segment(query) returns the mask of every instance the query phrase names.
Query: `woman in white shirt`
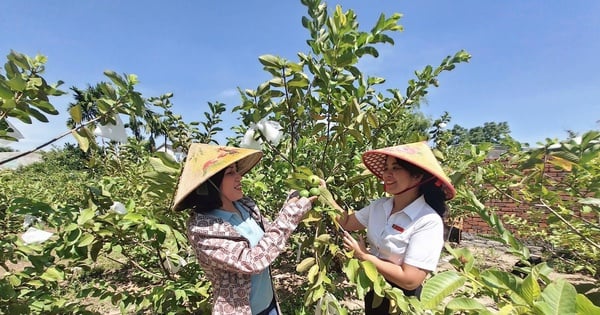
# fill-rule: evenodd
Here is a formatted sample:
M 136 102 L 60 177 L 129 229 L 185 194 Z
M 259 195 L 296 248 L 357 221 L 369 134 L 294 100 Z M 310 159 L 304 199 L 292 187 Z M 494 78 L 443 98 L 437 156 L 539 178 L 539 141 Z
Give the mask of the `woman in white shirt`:
M 426 142 L 419 142 L 365 152 L 362 157 L 366 167 L 383 182 L 385 191 L 391 196 L 372 201 L 368 206 L 354 213 L 346 213 L 337 221 L 347 231 L 367 230 L 368 250 L 363 238 L 355 239 L 347 232 L 344 233 L 344 245 L 349 250 L 353 250 L 355 258 L 372 262 L 380 273 L 391 285 L 402 289 L 405 295 L 419 297 L 421 286 L 428 274 L 436 269 L 444 242 L 443 235 L 443 216 L 446 211 L 445 201 L 453 198 L 456 192 Z M 370 291 L 365 297 L 365 314 L 389 314 L 389 302 L 386 298 L 377 308 L 372 308 L 374 292 Z

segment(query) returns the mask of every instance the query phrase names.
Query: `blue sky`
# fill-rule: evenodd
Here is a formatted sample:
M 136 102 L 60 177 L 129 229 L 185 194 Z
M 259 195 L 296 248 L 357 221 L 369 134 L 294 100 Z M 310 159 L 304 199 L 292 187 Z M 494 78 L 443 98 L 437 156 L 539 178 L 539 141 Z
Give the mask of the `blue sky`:
M 507 121 L 516 140 L 534 144 L 547 138 L 567 138 L 566 130 L 581 132 L 600 128 L 600 2 L 591 0 L 573 1 L 511 0 L 501 1 L 457 0 L 385 1 L 345 0 L 326 2 L 331 10 L 338 4 L 357 13 L 361 29 L 368 31 L 380 14 L 403 13 L 404 32 L 394 34 L 395 45 L 378 46 L 380 58 L 367 58 L 358 65 L 366 74 L 387 78 L 387 86 L 404 90 L 413 73 L 429 64 L 437 66 L 444 57 L 465 48 L 472 56 L 472 61 L 440 76 L 440 88 L 431 88 L 422 112 L 435 119 L 446 110 L 452 117 L 451 123 L 470 128 L 489 122 Z M 106 79 L 103 70 L 137 74 L 141 82 L 138 88 L 146 97 L 174 92 L 174 108 L 186 121 L 201 120 L 209 102 L 221 101 L 231 108 L 240 102 L 235 88 L 254 88 L 268 78 L 257 59 L 260 55 L 272 53 L 297 62 L 296 52 L 309 52 L 305 42 L 309 35 L 300 22 L 306 11 L 299 1 L 264 0 L 246 1 L 128 1 L 114 0 L 92 1 L 26 1 L 9 0 L 0 2 L 0 52 L 4 61 L 11 49 L 33 56 L 38 53 L 48 56 L 45 78 L 52 82 L 65 80 L 64 91 L 71 86 L 83 87 Z M 10 146 L 21 151 L 34 147 L 66 131 L 66 107 L 71 98 L 64 95 L 52 102 L 62 114 L 50 117 L 51 123 L 34 122 L 31 126 L 13 122 L 26 138 Z M 225 128 L 238 122 L 230 119 Z

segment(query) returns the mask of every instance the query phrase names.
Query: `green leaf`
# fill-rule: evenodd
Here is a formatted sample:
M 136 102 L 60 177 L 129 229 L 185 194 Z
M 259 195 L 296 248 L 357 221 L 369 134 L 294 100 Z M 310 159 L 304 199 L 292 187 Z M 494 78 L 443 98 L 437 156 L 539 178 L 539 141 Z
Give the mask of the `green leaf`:
M 413 300 L 410 298 L 405 296 L 403 292 L 400 289 L 396 288 L 392 288 L 385 291 L 386 295 L 390 300 L 394 301 L 396 305 L 400 310 L 405 312 L 400 314 L 406 314 L 410 310 L 409 308 L 409 304 L 415 305 L 418 301 L 419 300 Z
M 555 315 L 573 314 L 577 314 L 577 307 L 576 303 L 577 297 L 577 293 L 575 287 L 566 281 L 561 279 L 549 284 L 544 290 L 541 295 L 542 301 L 535 304 L 535 308 L 539 310 L 544 314 L 557 314 Z
M 82 109 L 80 105 L 78 104 L 76 104 L 70 108 L 69 111 L 70 115 L 74 122 L 78 124 L 82 122 Z
M 73 245 L 77 242 L 80 237 L 82 233 L 82 232 L 79 228 L 68 231 L 65 231 L 65 235 L 67 243 L 67 245 Z
M 16 106 L 16 102 L 14 99 L 10 98 L 4 100 L 3 104 L 1 104 L 0 109 L 2 109 L 4 111 L 8 111 L 15 108 Z
M 600 314 L 600 307 L 596 306 L 592 301 L 582 294 L 577 294 L 576 300 L 577 312 L 578 315 L 599 314 Z
M 537 277 L 534 277 L 533 274 L 529 274 L 523 281 L 520 287 L 519 293 L 522 298 L 530 304 L 532 304 L 539 296 L 541 291 L 539 285 L 537 281 Z
M 179 289 L 174 291 L 175 292 L 175 296 L 178 302 L 179 301 L 186 301 L 187 299 L 187 295 L 185 291 L 186 290 L 181 290 Z
M 356 55 L 360 57 L 366 54 L 368 54 L 372 56 L 377 58 L 379 55 L 378 51 L 373 47 L 371 46 L 364 46 L 366 47 L 362 47 L 356 50 Z
M 13 99 L 14 97 L 14 92 L 6 86 L 2 83 L 4 82 L 0 82 L 0 99 L 6 99 L 4 100 Z
M 466 278 L 457 272 L 453 271 L 445 271 L 434 276 L 426 281 L 423 287 L 421 295 L 421 300 L 426 308 L 435 308 L 447 297 L 461 287 L 462 287 L 466 280 Z
M 91 234 L 85 234 L 80 238 L 79 242 L 78 247 L 85 247 L 91 244 L 95 239 L 95 237 Z
M 12 286 L 7 282 L 3 281 L 0 281 L 0 301 L 4 301 L 9 300 L 15 297 L 16 293 Z
M 80 213 L 79 218 L 78 216 L 77 222 L 79 225 L 83 225 L 84 224 L 93 218 L 94 218 L 95 214 L 95 212 L 93 209 L 89 208 L 85 209 L 83 209 Z
M 79 131 L 75 130 L 70 133 L 73 135 L 73 136 L 77 141 L 82 151 L 87 152 L 89 149 L 89 140 L 86 136 L 82 136 Z
M 487 309 L 485 305 L 478 301 L 472 298 L 463 297 L 459 297 L 452 300 L 446 305 L 445 314 L 461 314 L 466 313 L 463 311 L 467 311 L 467 313 L 473 313 L 485 315 L 490 314 L 494 314 Z
M 489 269 L 482 272 L 481 274 L 481 278 L 484 283 L 492 288 L 496 288 L 506 290 L 510 290 L 516 292 L 517 290 L 517 280 L 516 276 L 511 274 L 507 272 L 496 270 Z
M 25 90 L 26 86 L 26 81 L 19 75 L 18 75 L 7 81 L 6 82 L 9 87 L 14 91 L 16 91 L 21 92 Z
M 7 57 L 8 61 L 9 60 L 20 67 L 25 70 L 31 70 L 30 58 L 27 55 L 14 51 L 11 50 L 10 54 Z
M 298 77 L 288 81 L 288 87 L 291 87 L 304 88 L 308 87 L 310 82 L 309 81 L 307 78 L 303 77 Z
M 154 152 L 154 157 L 150 158 L 150 162 L 154 169 L 159 172 L 173 173 L 178 171 L 182 166 L 169 154 L 165 152 Z
M 365 273 L 360 271 L 357 274 L 356 285 L 357 283 L 357 289 L 359 294 L 359 296 L 361 291 L 363 292 L 367 290 L 372 287 L 373 282 Z
M 357 272 L 360 267 L 359 263 L 357 259 L 350 259 L 347 265 L 343 269 L 348 278 L 352 281 L 356 282 L 357 280 Z
M 51 282 L 56 282 L 64 279 L 64 272 L 60 271 L 54 267 L 50 267 L 39 277 L 45 280 Z
M 365 273 L 365 274 L 372 282 L 376 282 L 378 278 L 378 272 L 376 266 L 372 263 L 368 261 L 362 261 L 361 264 Z
M 259 62 L 265 66 L 266 67 L 276 68 L 279 69 L 280 67 L 280 58 L 276 56 L 272 55 L 261 55 L 263 56 L 259 56 Z
M 123 220 L 128 220 L 136 223 L 140 223 L 144 221 L 144 216 L 141 215 L 137 213 L 128 212 L 123 218 Z
M 55 115 L 59 114 L 58 113 L 58 112 L 52 104 L 47 101 L 39 100 L 30 102 L 31 105 L 39 109 L 48 114 Z
M 14 105 L 7 115 L 10 117 L 14 117 L 25 123 L 29 124 L 33 123 L 28 113 L 16 108 L 16 104 L 14 100 L 10 99 L 6 101 L 4 105 L 6 105 L 6 103 L 10 103 L 14 104 Z
M 49 122 L 47 118 L 40 112 L 36 109 L 32 107 L 28 107 L 27 110 L 28 114 L 33 117 L 42 122 Z
M 110 70 L 105 70 L 104 73 L 111 81 L 119 87 L 123 89 L 127 89 L 127 85 L 126 81 L 122 78 L 115 72 Z
M 89 253 L 92 260 L 92 261 L 96 262 L 100 252 L 103 247 L 104 244 L 100 241 L 95 241 L 97 242 L 94 242 L 91 248 Z
M 27 283 L 28 285 L 33 287 L 36 288 L 44 287 L 44 283 L 40 280 L 36 279 L 34 280 L 32 280 Z

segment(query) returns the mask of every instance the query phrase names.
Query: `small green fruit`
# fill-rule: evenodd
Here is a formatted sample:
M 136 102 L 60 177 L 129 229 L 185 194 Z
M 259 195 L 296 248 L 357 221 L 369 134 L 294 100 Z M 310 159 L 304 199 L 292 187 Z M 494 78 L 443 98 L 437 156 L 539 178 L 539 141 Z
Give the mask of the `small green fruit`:
M 310 195 L 313 196 L 319 196 L 320 194 L 320 190 L 318 188 L 314 187 L 310 189 Z
M 310 194 L 308 190 L 304 189 L 305 190 L 301 190 L 299 193 L 300 196 L 303 197 L 309 197 Z
M 315 175 L 311 175 L 308 179 L 309 183 L 310 181 L 311 186 L 316 187 L 320 185 L 320 183 L 321 179 L 317 176 Z

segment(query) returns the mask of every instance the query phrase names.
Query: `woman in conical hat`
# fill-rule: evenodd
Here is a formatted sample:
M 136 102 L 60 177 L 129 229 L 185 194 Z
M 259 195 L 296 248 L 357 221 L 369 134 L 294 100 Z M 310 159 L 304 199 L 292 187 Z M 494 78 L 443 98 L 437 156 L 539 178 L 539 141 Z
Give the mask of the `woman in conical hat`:
M 298 198 L 296 193 L 289 196 L 275 220 L 271 222 L 262 216 L 253 200 L 243 194 L 241 183 L 242 176 L 258 163 L 262 156 L 260 151 L 241 148 L 219 146 L 203 144 L 191 144 L 178 185 L 173 204 L 175 210 L 190 209 L 191 215 L 187 224 L 188 238 L 207 277 L 213 285 L 213 305 L 212 314 L 223 315 L 280 314 L 275 295 L 269 267 L 275 258 L 282 252 L 289 237 L 304 215 L 311 207 L 315 198 Z
M 368 251 L 363 239 L 357 240 L 347 232 L 344 232 L 344 244 L 346 248 L 354 251 L 355 258 L 372 262 L 380 273 L 391 285 L 402 289 L 407 296 L 419 296 L 422 283 L 428 274 L 436 270 L 444 242 L 442 217 L 446 211 L 445 201 L 454 197 L 456 191 L 443 171 L 428 145 L 424 142 L 418 142 L 364 152 L 362 157 L 364 165 L 376 176 L 383 181 L 385 190 L 391 196 L 375 200 L 363 209 L 350 214 L 346 213 L 337 220 L 340 226 L 347 231 L 367 230 L 367 240 L 371 247 Z M 373 308 L 374 291 L 369 291 L 365 297 L 365 314 L 389 314 L 390 301 L 385 298 L 379 307 Z

